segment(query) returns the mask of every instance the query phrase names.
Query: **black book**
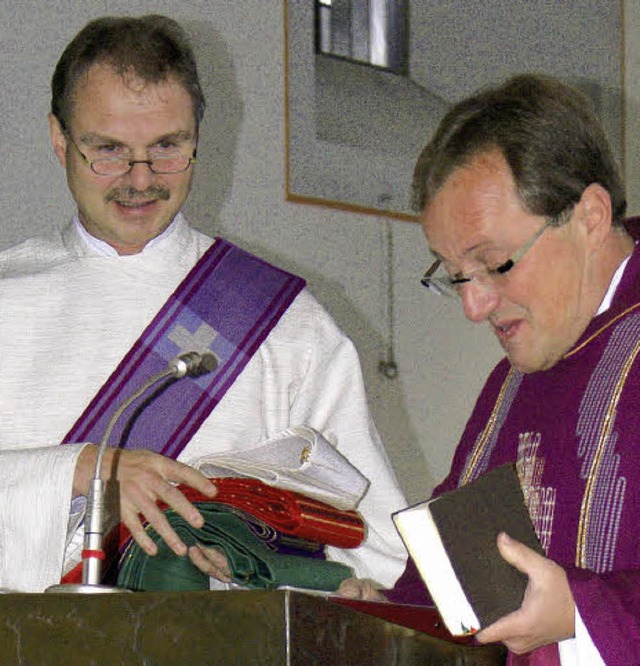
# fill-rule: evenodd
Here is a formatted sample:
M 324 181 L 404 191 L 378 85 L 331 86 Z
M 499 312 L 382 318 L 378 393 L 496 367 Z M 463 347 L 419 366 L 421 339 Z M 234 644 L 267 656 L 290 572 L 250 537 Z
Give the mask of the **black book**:
M 497 468 L 462 487 L 393 514 L 393 520 L 428 589 L 449 631 L 454 635 L 473 633 L 520 607 L 528 581 L 527 577 L 505 561 L 498 550 L 496 540 L 498 533 L 503 532 L 544 555 L 527 510 L 515 465 L 509 464 Z

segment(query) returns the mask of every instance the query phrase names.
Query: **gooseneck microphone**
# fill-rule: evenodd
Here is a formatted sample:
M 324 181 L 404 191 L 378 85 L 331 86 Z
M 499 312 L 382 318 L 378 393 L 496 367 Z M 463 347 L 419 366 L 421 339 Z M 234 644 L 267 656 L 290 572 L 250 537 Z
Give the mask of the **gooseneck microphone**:
M 129 592 L 123 588 L 101 585 L 102 561 L 106 558 L 103 547 L 105 512 L 105 481 L 101 479 L 102 462 L 112 430 L 126 409 L 151 388 L 164 379 L 171 378 L 178 380 L 184 377 L 198 377 L 211 372 L 217 368 L 218 361 L 215 355 L 209 352 L 201 353 L 192 351 L 181 354 L 171 361 L 166 369 L 153 376 L 148 380 L 115 410 L 109 421 L 99 446 L 93 476 L 89 486 L 85 516 L 85 527 L 82 557 L 82 584 L 58 584 L 47 588 L 45 592 L 93 593 Z

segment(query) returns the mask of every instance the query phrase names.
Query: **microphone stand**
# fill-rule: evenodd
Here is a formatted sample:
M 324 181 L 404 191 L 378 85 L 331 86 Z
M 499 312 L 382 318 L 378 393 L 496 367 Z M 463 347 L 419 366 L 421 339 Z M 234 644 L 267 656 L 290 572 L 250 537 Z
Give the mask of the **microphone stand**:
M 191 351 L 180 355 L 169 363 L 168 368 L 153 376 L 119 406 L 110 419 L 99 446 L 94 473 L 89 486 L 85 516 L 85 529 L 82 556 L 82 584 L 57 584 L 46 588 L 45 593 L 64 593 L 85 594 L 131 592 L 131 590 L 101 584 L 102 562 L 106 556 L 103 548 L 105 509 L 105 481 L 101 479 L 102 462 L 111 432 L 121 416 L 129 406 L 156 384 L 167 377 L 180 379 L 186 376 L 196 377 L 214 371 L 218 364 L 215 356 L 210 353 L 200 353 Z

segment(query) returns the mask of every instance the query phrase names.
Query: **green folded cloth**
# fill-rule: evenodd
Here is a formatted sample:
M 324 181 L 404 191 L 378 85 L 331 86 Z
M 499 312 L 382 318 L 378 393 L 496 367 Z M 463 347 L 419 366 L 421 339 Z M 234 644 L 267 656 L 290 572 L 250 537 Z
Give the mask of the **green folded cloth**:
M 344 564 L 313 558 L 282 554 L 272 551 L 252 533 L 244 520 L 238 514 L 219 504 L 208 503 L 197 505 L 205 521 L 204 528 L 195 529 L 173 510 L 166 510 L 165 515 L 173 528 L 187 546 L 198 544 L 223 550 L 227 558 L 233 581 L 250 588 L 265 589 L 286 585 L 304 588 L 331 591 L 336 590 L 344 579 L 354 576 L 352 570 Z M 118 578 L 118 586 L 134 590 L 163 591 L 209 590 L 209 577 L 198 569 L 190 560 L 188 556 L 180 557 L 171 550 L 152 527 L 148 526 L 146 531 L 158 546 L 158 553 L 154 556 L 146 555 L 135 541 L 131 540 L 122 556 Z

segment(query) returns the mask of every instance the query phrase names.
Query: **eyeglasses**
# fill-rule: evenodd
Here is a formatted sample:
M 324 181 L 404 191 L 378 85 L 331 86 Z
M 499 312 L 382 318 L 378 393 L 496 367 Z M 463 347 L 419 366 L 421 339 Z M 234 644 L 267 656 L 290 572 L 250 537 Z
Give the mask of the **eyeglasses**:
M 525 244 L 503 263 L 494 268 L 482 267 L 466 275 L 451 276 L 447 275 L 435 275 L 442 263 L 440 259 L 436 260 L 427 270 L 421 279 L 421 284 L 438 295 L 452 297 L 460 295 L 461 285 L 476 280 L 483 285 L 492 285 L 498 279 L 508 273 L 518 264 L 547 228 L 551 226 L 560 226 L 567 221 L 574 207 L 570 206 L 558 215 L 548 219 L 545 223 Z
M 98 175 L 115 177 L 124 175 L 130 172 L 135 164 L 146 164 L 153 174 L 174 174 L 186 171 L 192 164 L 196 163 L 196 148 L 190 157 L 173 148 L 164 151 L 160 154 L 151 153 L 151 159 L 143 160 L 132 160 L 127 157 L 110 157 L 90 159 L 82 152 L 68 131 L 63 127 L 63 132 L 92 171 Z

